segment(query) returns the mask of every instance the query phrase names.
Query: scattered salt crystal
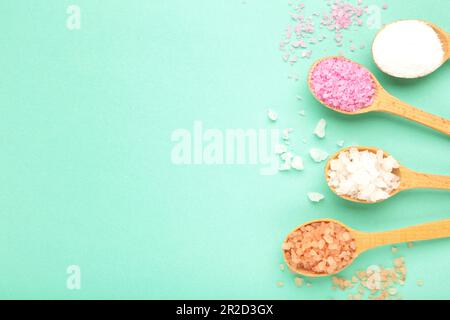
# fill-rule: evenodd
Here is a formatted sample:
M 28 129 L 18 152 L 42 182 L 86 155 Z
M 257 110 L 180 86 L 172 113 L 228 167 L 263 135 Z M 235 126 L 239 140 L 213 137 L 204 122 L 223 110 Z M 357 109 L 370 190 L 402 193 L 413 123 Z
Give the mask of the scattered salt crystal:
M 276 282 L 277 287 L 281 287 L 280 288 L 284 286 L 284 282 L 280 281 Z
M 339 140 L 338 139 L 337 144 L 339 147 L 343 147 L 345 142 L 343 141 L 345 140 Z
M 324 138 L 325 136 L 325 129 L 327 124 L 325 119 L 320 119 L 316 126 L 314 130 L 314 134 L 318 137 L 320 138 Z
M 308 192 L 307 195 L 310 201 L 318 203 L 319 202 L 325 198 L 324 195 L 316 192 Z
M 301 116 L 305 116 L 306 114 L 305 115 L 305 110 L 301 110 L 297 113 Z
M 424 281 L 420 279 L 421 280 L 417 280 L 417 282 L 416 282 L 418 286 L 422 287 L 424 285 Z
M 298 277 L 295 277 L 294 280 L 295 284 L 297 287 L 301 287 L 302 286 L 304 282 L 302 278 Z
M 309 153 L 312 159 L 316 162 L 321 162 L 327 159 L 329 155 L 328 154 L 328 153 L 320 149 L 316 148 L 311 148 L 309 151 Z
M 304 168 L 303 159 L 299 156 L 294 156 L 291 162 L 291 167 L 296 170 L 300 171 L 304 170 Z
M 274 111 L 270 109 L 267 111 L 267 115 L 270 120 L 275 122 L 275 120 L 276 122 L 278 118 L 278 114 Z

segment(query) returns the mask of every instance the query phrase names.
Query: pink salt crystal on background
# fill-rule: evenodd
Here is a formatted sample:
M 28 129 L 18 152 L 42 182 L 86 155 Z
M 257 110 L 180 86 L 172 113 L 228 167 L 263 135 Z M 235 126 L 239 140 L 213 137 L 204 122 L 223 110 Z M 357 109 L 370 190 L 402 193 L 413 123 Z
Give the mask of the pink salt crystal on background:
M 368 70 L 353 61 L 343 58 L 338 58 L 335 57 L 321 60 L 314 68 L 311 73 L 310 79 L 310 83 L 313 94 L 325 105 L 335 109 L 347 112 L 354 112 L 366 107 L 370 106 L 373 102 L 376 91 L 375 84 L 371 74 Z

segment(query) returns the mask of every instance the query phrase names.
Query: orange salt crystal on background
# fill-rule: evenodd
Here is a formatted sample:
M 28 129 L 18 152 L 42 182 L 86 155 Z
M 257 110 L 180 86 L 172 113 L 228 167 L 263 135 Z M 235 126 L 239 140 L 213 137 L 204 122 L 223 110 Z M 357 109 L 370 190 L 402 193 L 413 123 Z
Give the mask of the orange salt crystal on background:
M 289 268 L 294 271 L 305 271 L 317 274 L 333 274 L 345 268 L 355 257 L 356 243 L 349 231 L 337 223 L 336 222 L 316 222 L 306 225 L 300 227 L 289 235 L 282 246 L 283 251 Z

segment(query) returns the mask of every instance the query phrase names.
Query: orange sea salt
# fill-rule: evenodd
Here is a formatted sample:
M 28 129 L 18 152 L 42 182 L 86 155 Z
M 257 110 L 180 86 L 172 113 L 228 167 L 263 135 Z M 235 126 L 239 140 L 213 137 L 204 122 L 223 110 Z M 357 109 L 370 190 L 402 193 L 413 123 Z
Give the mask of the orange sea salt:
M 315 222 L 300 227 L 290 234 L 283 244 L 282 248 L 289 268 L 295 271 L 304 271 L 319 274 L 333 274 L 345 268 L 355 257 L 356 243 L 349 231 L 339 224 L 332 222 Z

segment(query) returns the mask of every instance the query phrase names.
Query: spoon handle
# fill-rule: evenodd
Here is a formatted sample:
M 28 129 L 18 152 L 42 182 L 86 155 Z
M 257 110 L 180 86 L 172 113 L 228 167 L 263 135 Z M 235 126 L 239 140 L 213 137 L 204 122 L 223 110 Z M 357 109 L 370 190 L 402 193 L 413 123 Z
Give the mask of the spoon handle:
M 432 189 L 443 189 L 450 190 L 450 176 L 436 175 L 422 173 L 416 172 L 406 168 L 402 167 L 400 170 L 401 180 L 400 189 L 402 190 L 423 188 Z
M 409 242 L 428 240 L 450 237 L 450 219 L 444 220 L 418 225 L 390 231 L 366 233 L 364 235 L 360 240 L 358 246 L 361 246 L 360 251 L 364 251 L 379 246 Z
M 447 47 L 445 51 L 446 53 L 445 60 L 444 62 L 448 60 L 449 58 L 450 60 L 450 33 L 446 33 L 446 37 Z
M 378 111 L 391 113 L 427 126 L 443 133 L 450 136 L 450 120 L 428 113 L 420 109 L 414 107 L 384 92 L 380 94 L 379 100 L 380 102 L 375 110 Z

